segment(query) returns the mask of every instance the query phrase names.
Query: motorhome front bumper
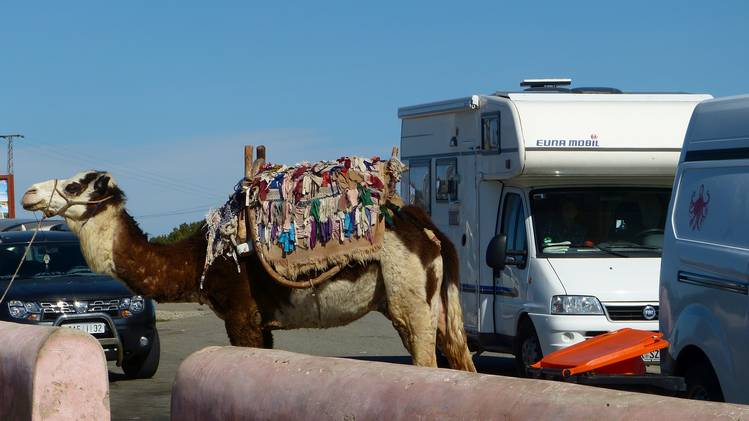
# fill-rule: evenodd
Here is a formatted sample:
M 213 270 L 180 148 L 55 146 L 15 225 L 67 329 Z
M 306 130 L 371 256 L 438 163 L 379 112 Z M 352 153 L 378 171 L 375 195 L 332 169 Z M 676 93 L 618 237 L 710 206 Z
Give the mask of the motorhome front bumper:
M 583 341 L 588 338 L 599 334 L 613 331 L 628 327 L 641 330 L 658 331 L 659 327 L 658 321 L 611 322 L 605 315 L 563 315 L 529 314 L 536 330 L 544 356 L 553 352 Z

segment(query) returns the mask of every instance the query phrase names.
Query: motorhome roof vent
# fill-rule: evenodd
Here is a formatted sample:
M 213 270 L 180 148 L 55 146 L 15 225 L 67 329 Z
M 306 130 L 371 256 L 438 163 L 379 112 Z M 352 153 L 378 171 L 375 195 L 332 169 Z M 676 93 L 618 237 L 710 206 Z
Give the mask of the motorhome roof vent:
M 571 85 L 571 78 L 551 78 L 547 79 L 525 79 L 519 85 L 526 88 L 525 91 L 535 91 L 564 92 L 568 91 L 569 89 L 561 87 Z
M 617 88 L 607 87 L 577 87 L 572 89 L 569 91 L 573 93 L 592 94 L 620 94 L 623 92 Z

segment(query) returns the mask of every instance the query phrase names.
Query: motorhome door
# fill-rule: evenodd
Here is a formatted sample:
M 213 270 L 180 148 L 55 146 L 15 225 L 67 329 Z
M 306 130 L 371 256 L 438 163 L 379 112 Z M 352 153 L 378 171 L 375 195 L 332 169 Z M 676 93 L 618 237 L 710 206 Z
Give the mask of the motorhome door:
M 514 336 L 516 327 L 516 316 L 521 308 L 527 286 L 528 272 L 528 244 L 526 223 L 528 212 L 522 191 L 514 188 L 504 188 L 497 224 L 497 233 L 505 234 L 507 238 L 508 263 L 503 270 L 493 270 L 494 313 L 495 317 L 494 324 L 495 332 L 501 335 Z

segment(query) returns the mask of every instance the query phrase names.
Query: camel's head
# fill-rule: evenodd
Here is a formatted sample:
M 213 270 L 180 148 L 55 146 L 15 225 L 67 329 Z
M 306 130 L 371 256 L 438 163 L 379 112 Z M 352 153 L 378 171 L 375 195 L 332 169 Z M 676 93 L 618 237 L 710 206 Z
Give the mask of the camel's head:
M 25 193 L 22 199 L 24 209 L 32 211 L 43 211 L 47 217 L 59 215 L 72 220 L 81 221 L 92 217 L 105 208 L 123 203 L 125 199 L 124 193 L 118 188 L 116 182 L 108 172 L 98 171 L 88 171 L 79 173 L 68 179 L 54 179 L 34 184 Z

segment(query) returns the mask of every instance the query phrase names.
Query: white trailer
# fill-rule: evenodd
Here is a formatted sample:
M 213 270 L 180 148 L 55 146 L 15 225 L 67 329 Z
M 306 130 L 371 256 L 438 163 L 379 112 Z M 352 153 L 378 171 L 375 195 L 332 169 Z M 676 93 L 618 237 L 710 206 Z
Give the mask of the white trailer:
M 469 341 L 475 349 L 514 353 L 521 372 L 541 356 L 599 334 L 625 327 L 657 331 L 659 266 L 664 224 L 676 165 L 689 118 L 697 103 L 712 96 L 677 93 L 624 93 L 612 88 L 566 88 L 570 80 L 524 80 L 525 91 L 479 95 L 400 108 L 402 157 L 410 167 L 401 184 L 405 201 L 422 206 L 455 244 L 460 255 L 461 298 Z

